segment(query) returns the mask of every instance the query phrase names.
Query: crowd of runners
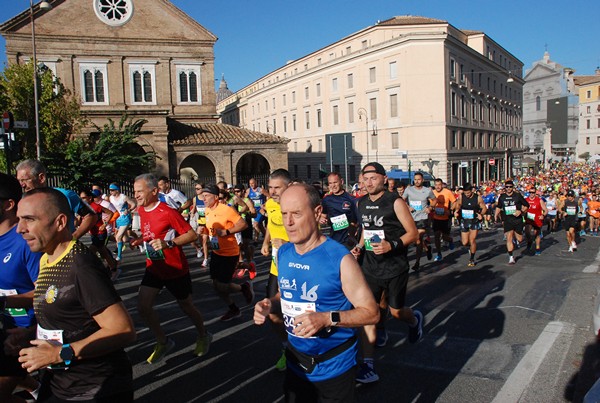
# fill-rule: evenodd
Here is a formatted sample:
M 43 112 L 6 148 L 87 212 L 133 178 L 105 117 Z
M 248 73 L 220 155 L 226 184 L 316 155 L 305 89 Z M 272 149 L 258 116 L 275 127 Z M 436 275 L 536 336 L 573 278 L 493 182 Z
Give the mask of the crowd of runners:
M 265 298 L 255 305 L 255 324 L 270 322 L 281 343 L 281 355 L 274 367 L 286 373 L 284 388 L 287 401 L 351 401 L 355 382 L 372 383 L 380 380 L 374 360 L 374 348 L 386 346 L 388 336 L 384 323 L 391 318 L 407 323 L 409 343 L 417 343 L 423 336 L 424 314 L 405 305 L 409 272 L 422 270 L 425 263 L 435 268 L 459 243 L 469 251 L 465 266 L 477 269 L 477 233 L 502 228 L 509 265 L 517 264 L 514 250 L 526 247 L 532 257 L 543 253 L 542 237 L 564 228 L 568 252 L 576 252 L 581 236 L 598 236 L 600 213 L 600 169 L 597 165 L 556 163 L 536 174 L 499 181 L 468 183 L 451 188 L 440 178 L 428 183 L 418 171 L 410 184 L 387 179 L 385 168 L 375 161 L 364 166 L 351 192 L 339 173 L 329 173 L 325 186 L 294 180 L 284 168 L 273 171 L 263 188 L 253 178 L 246 184 L 196 183 L 192 197 L 172 188 L 169 178 L 145 174 L 135 178 L 133 195 L 123 194 L 120 183 L 112 183 L 105 189 L 96 185 L 78 191 L 48 187 L 45 168 L 39 161 L 29 160 L 19 163 L 16 177 L 0 175 L 0 257 L 3 263 L 0 279 L 1 340 L 0 401 L 24 401 L 12 392 L 18 387 L 41 401 L 83 400 L 96 401 L 131 401 L 133 397 L 132 369 L 123 348 L 135 339 L 135 328 L 112 283 L 118 281 L 126 247 L 146 255 L 146 269 L 138 293 L 138 312 L 157 340 L 147 362 L 152 365 L 162 360 L 176 345 L 162 329 L 154 304 L 158 293 L 166 287 L 198 332 L 194 355 L 207 355 L 212 339 L 199 309 L 193 304 L 190 267 L 208 268 L 215 294 L 225 303 L 221 321 L 231 321 L 242 315 L 231 295 L 240 293 L 247 304 L 252 304 L 255 295 L 253 283 L 257 275 L 255 253 L 271 258 Z M 192 244 L 197 260 L 188 261 L 181 247 Z M 89 234 L 89 245 L 81 243 L 84 234 Z M 133 227 L 134 217 L 139 217 L 139 229 Z

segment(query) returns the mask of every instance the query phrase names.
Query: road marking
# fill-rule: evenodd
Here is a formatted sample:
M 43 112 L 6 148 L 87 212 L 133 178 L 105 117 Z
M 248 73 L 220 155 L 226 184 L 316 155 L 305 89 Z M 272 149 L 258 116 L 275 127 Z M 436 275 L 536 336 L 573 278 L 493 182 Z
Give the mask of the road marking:
M 558 338 L 563 333 L 573 333 L 573 327 L 567 323 L 555 321 L 548 323 L 538 338 L 518 364 L 492 402 L 493 403 L 518 402 L 535 375 L 542 362 Z
M 599 250 L 596 256 L 595 261 L 591 264 L 585 267 L 583 270 L 584 273 L 597 273 L 600 265 L 600 250 Z

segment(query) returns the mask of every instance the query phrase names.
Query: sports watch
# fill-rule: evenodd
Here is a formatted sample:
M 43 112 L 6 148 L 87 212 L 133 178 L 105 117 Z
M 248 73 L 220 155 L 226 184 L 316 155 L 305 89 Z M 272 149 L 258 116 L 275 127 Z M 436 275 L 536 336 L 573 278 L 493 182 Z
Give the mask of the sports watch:
M 341 321 L 340 316 L 340 312 L 336 311 L 332 311 L 331 313 L 330 311 L 330 316 L 331 326 L 337 326 L 340 321 Z
M 64 362 L 65 365 L 70 365 L 72 360 L 74 359 L 75 355 L 74 351 L 70 344 L 63 344 L 60 353 L 60 357 Z

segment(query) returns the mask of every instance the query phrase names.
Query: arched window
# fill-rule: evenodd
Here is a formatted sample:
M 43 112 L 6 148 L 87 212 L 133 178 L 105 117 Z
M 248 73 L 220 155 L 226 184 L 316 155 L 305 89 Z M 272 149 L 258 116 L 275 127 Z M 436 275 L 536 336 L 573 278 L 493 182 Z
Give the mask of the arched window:
M 535 103 L 536 101 L 536 111 L 540 111 L 541 109 L 541 98 L 540 96 L 536 96 Z

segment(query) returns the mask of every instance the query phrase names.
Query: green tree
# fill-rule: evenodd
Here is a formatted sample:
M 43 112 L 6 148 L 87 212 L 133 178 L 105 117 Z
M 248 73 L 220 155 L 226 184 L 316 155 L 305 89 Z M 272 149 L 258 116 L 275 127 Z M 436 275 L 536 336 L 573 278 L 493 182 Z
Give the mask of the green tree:
M 69 141 L 77 134 L 86 123 L 80 112 L 80 100 L 64 87 L 60 81 L 49 69 L 38 68 L 38 94 L 39 120 L 42 155 L 49 153 L 55 153 L 64 150 Z M 0 75 L 0 110 L 5 111 L 12 111 L 15 120 L 29 122 L 29 128 L 16 130 L 16 138 L 21 141 L 25 158 L 36 158 L 35 106 L 34 101 L 33 74 L 33 66 L 31 62 L 24 64 L 12 64 L 6 67 Z
M 580 158 L 586 161 L 586 163 L 588 162 L 591 157 L 590 153 L 589 152 L 585 152 L 581 154 L 580 153 L 579 158 Z
M 134 121 L 123 115 L 118 124 L 110 119 L 102 128 L 95 126 L 98 132 L 90 134 L 87 138 L 79 137 L 69 142 L 64 152 L 56 152 L 43 159 L 50 173 L 59 175 L 63 177 L 62 185 L 68 188 L 77 189 L 95 183 L 104 183 L 108 181 L 114 181 L 121 182 L 130 180 L 142 173 L 152 171 L 157 155 L 153 152 L 147 153 L 137 144 L 136 139 L 140 135 L 142 127 L 147 121 L 142 119 Z

